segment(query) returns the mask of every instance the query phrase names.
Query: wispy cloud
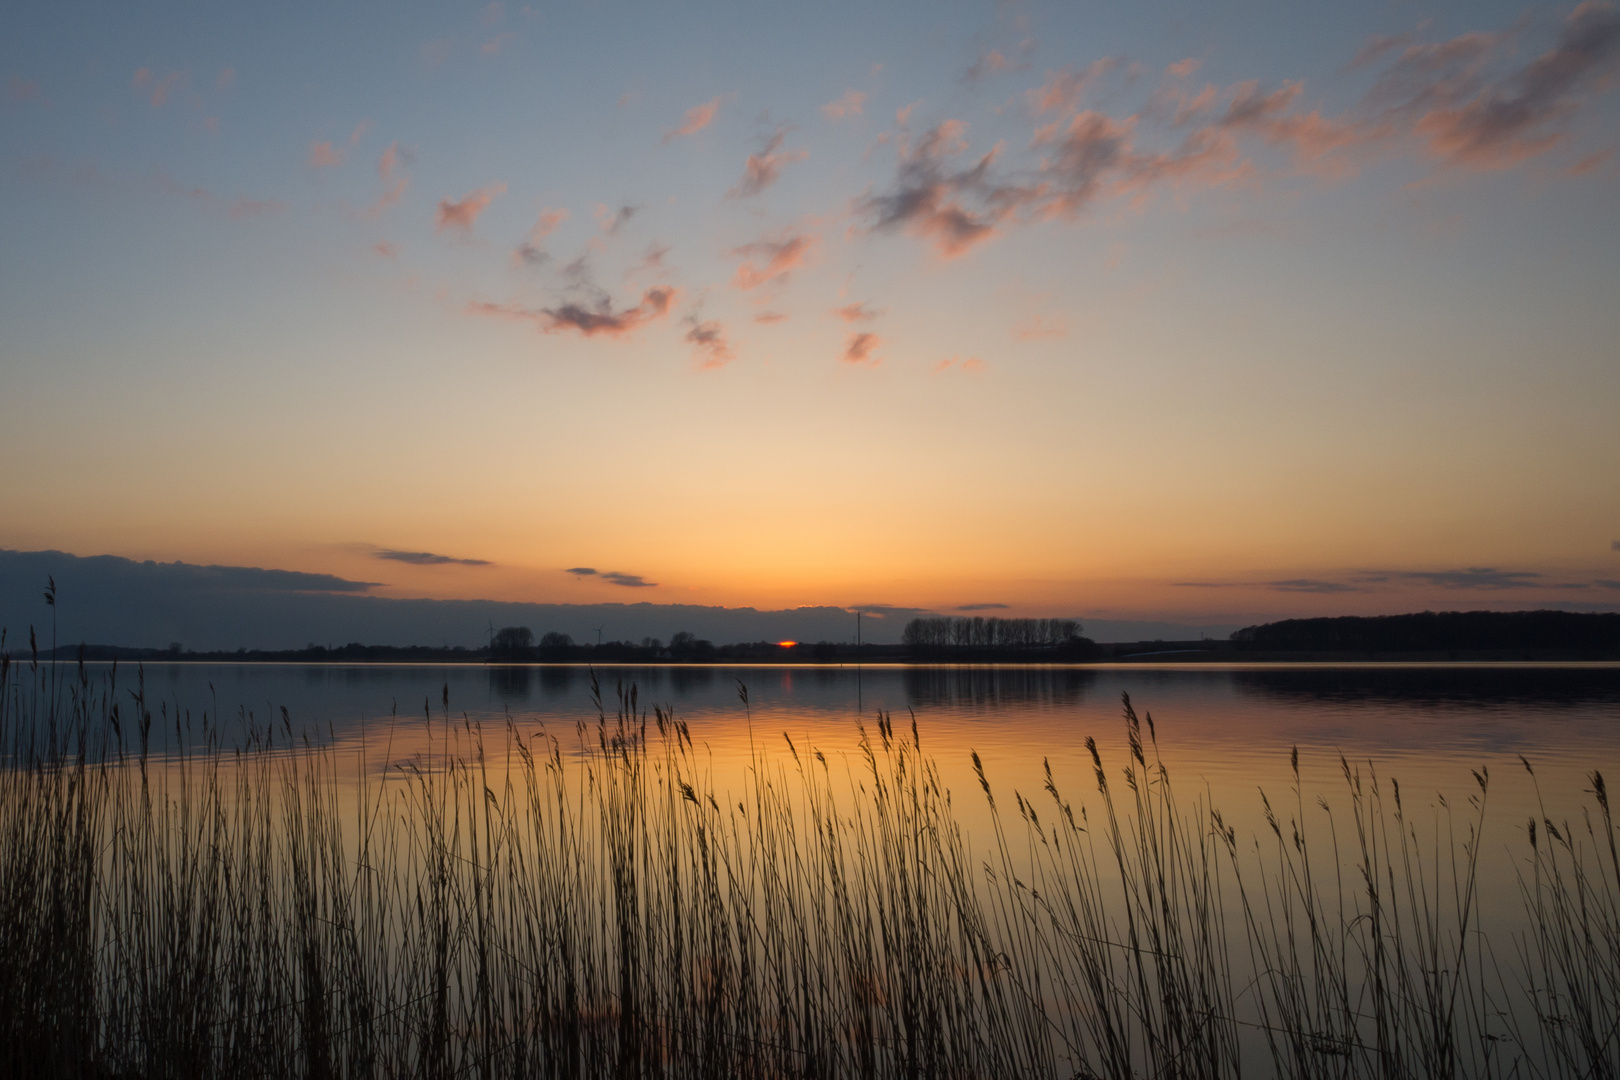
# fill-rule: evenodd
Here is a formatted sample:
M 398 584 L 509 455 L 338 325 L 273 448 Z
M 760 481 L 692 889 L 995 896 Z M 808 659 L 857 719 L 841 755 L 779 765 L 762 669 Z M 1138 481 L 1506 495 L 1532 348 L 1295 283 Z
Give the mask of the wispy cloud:
M 287 209 L 286 204 L 276 200 L 258 200 L 244 197 L 228 200 L 203 187 L 185 187 L 166 174 L 160 173 L 156 179 L 164 191 L 198 206 L 226 213 L 231 219 L 240 220 L 278 213 Z
M 477 220 L 495 198 L 507 190 L 505 182 L 498 182 L 465 194 L 460 200 L 441 199 L 437 206 L 435 216 L 435 230 L 466 236 L 470 234 Z
M 400 201 L 409 185 L 409 176 L 403 171 L 411 162 L 411 152 L 394 140 L 380 155 L 378 163 L 378 174 L 385 187 L 376 202 L 365 211 L 367 217 L 374 217 Z
M 646 276 L 657 278 L 667 276 L 671 269 L 666 260 L 671 250 L 669 246 L 655 241 L 648 244 L 642 256 L 626 273 L 626 277 L 631 279 Z
M 153 107 L 161 107 L 166 104 L 173 93 L 185 86 L 187 76 L 185 72 L 172 70 L 161 76 L 156 75 L 151 68 L 142 67 L 135 72 L 132 82 L 133 87 L 148 95 L 150 103 Z
M 1390 577 L 1451 589 L 1494 591 L 1535 587 L 1542 584 L 1543 575 L 1535 572 L 1503 570 L 1491 567 L 1473 567 L 1464 569 L 1436 571 L 1411 571 L 1390 573 Z
M 576 567 L 567 569 L 567 573 L 580 577 L 597 577 L 612 584 L 633 588 L 656 587 L 656 583 L 645 580 L 642 575 L 625 573 L 618 571 L 600 571 L 590 567 Z
M 597 223 L 600 235 L 609 238 L 616 237 L 624 226 L 639 212 L 639 207 L 626 204 L 614 208 L 602 203 L 596 203 L 592 209 L 592 214 Z
M 698 359 L 698 365 L 701 370 L 714 370 L 724 367 L 734 359 L 735 355 L 725 336 L 723 325 L 717 321 L 698 321 L 694 316 L 685 320 L 689 327 L 684 340 L 694 345 Z
M 1620 15 L 1612 4 L 1588 1 L 1577 6 L 1565 20 L 1551 49 L 1493 79 L 1486 74 L 1486 60 L 1504 36 L 1473 33 L 1436 44 L 1408 45 L 1380 79 L 1373 97 L 1389 102 L 1391 112 L 1415 117 L 1414 127 L 1432 156 L 1449 165 L 1498 170 L 1545 152 L 1565 136 L 1560 127 L 1583 104 L 1582 92 L 1599 86 L 1614 70 L 1620 55 Z
M 1012 203 L 990 190 L 987 178 L 998 151 L 993 149 L 966 169 L 952 171 L 945 162 L 966 149 L 966 123 L 947 119 L 916 140 L 902 137 L 899 147 L 899 166 L 895 190 L 888 194 L 866 198 L 858 202 L 857 209 L 872 219 L 874 230 L 901 230 L 931 241 L 942 258 L 958 257 L 995 234 L 997 223 L 1012 211 Z M 972 210 L 962 200 L 966 193 L 986 196 L 984 209 Z
M 645 290 L 638 305 L 617 310 L 606 296 L 591 304 L 572 302 L 549 308 L 535 309 L 477 301 L 467 304 L 469 314 L 531 323 L 546 333 L 576 332 L 585 337 L 618 337 L 630 333 L 642 325 L 666 315 L 677 295 L 676 290 L 665 285 Z
M 1333 581 L 1301 578 L 1267 582 L 1266 586 L 1275 591 L 1300 593 L 1333 594 L 1364 591 L 1356 586 Z
M 679 137 L 690 136 L 710 126 L 717 116 L 725 97 L 724 94 L 700 105 L 694 106 L 686 110 L 681 124 L 673 129 L 666 129 L 661 141 L 666 144 Z
M 1027 70 L 1029 66 L 1027 57 L 1033 49 L 1034 43 L 1032 39 L 1021 43 L 1017 55 L 1009 55 L 997 49 L 989 50 L 981 54 L 963 74 L 962 80 L 970 84 L 975 83 L 988 76 L 1006 72 Z
M 1056 111 L 1077 111 L 1086 95 L 1122 62 L 1119 58 L 1110 56 L 1094 61 L 1082 68 L 1067 67 L 1048 72 L 1041 86 L 1026 93 L 1026 101 L 1030 109 L 1037 114 Z
M 524 242 L 514 251 L 514 261 L 525 265 L 537 266 L 548 260 L 549 256 L 543 245 L 545 240 L 570 218 L 570 212 L 564 208 L 542 208 L 536 223 L 529 231 Z
M 862 115 L 867 94 L 850 88 L 840 98 L 821 107 L 822 115 L 830 121 L 837 121 Z
M 794 270 L 806 264 L 817 240 L 813 234 L 789 232 L 776 239 L 762 239 L 733 249 L 731 254 L 744 257 L 733 278 L 733 283 L 738 289 L 749 290 L 768 284 L 785 282 Z
M 317 170 L 325 168 L 335 167 L 342 164 L 345 158 L 344 151 L 340 148 L 335 148 L 332 141 L 311 142 L 306 164 L 311 169 Z
M 958 605 L 955 610 L 966 612 L 970 612 L 990 610 L 1000 610 L 1007 609 L 1011 606 L 1005 603 L 989 602 L 984 603 L 973 603 Z
M 741 199 L 757 196 L 775 183 L 784 165 L 805 159 L 808 155 L 804 150 L 781 150 L 786 134 L 785 129 L 777 129 L 760 153 L 747 155 L 743 178 L 727 192 L 727 197 Z
M 938 375 L 954 370 L 964 373 L 977 373 L 983 371 L 986 367 L 985 363 L 981 358 L 974 356 L 964 357 L 957 354 L 937 361 L 931 368 L 932 373 Z
M 1032 311 L 1020 319 L 1012 328 L 1012 336 L 1019 341 L 1033 341 L 1054 338 L 1061 338 L 1067 335 L 1069 327 L 1067 318 L 1061 314 L 1054 314 Z
M 398 258 L 399 250 L 395 245 L 385 240 L 379 241 L 372 245 L 372 251 L 381 257 L 392 260 Z
M 843 306 L 833 310 L 832 314 L 847 323 L 855 323 L 875 320 L 885 314 L 884 309 L 873 309 L 869 307 L 869 300 Z
M 418 552 L 389 549 L 378 549 L 373 554 L 374 558 L 420 566 L 462 565 L 467 566 L 486 566 L 493 565 L 490 561 L 481 559 L 459 558 L 428 552 Z
M 1037 122 L 1029 148 L 1038 157 L 1026 167 L 1004 165 L 1002 144 L 968 159 L 967 124 L 949 119 L 916 138 L 903 131 L 893 138 L 898 163 L 892 187 L 856 201 L 855 209 L 874 231 L 898 231 L 925 240 L 944 258 L 956 258 L 1007 229 L 1079 218 L 1097 204 L 1124 198 L 1139 208 L 1158 190 L 1190 192 L 1257 185 L 1277 170 L 1252 156 L 1254 147 L 1267 146 L 1287 154 L 1291 175 L 1343 176 L 1376 155 L 1416 146 L 1420 153 L 1449 167 L 1500 169 L 1543 153 L 1564 138 L 1571 116 L 1612 82 L 1620 65 L 1620 15 L 1613 4 L 1587 1 L 1566 16 L 1551 47 L 1527 62 L 1505 67 L 1497 60 L 1525 31 L 1468 33 L 1439 43 L 1416 43 L 1409 37 L 1370 41 L 1351 66 L 1379 70 L 1361 104 L 1338 116 L 1308 105 L 1302 81 L 1266 85 L 1250 78 L 1224 87 L 1188 85 L 1198 65 L 1189 59 L 1167 66 L 1162 84 L 1139 112 L 1115 117 L 1086 105 L 1098 85 L 1116 70 L 1134 78 L 1133 68 L 1112 57 L 1051 72 L 1025 99 Z M 1571 174 L 1597 170 L 1607 160 L 1606 151 L 1584 157 Z M 986 56 L 987 70 L 1007 62 Z
M 42 100 L 42 87 L 38 81 L 25 78 L 19 75 L 14 75 L 7 81 L 4 98 L 7 103 L 16 104 L 37 100 Z
M 872 332 L 858 332 L 850 335 L 840 359 L 850 364 L 875 366 L 881 362 L 881 358 L 875 354 L 882 344 L 882 337 Z
M 790 317 L 784 313 L 769 310 L 760 312 L 753 316 L 752 321 L 759 324 L 769 325 L 785 321 Z
M 1576 177 L 1596 172 L 1614 158 L 1617 149 L 1613 147 L 1584 156 L 1565 171 L 1565 176 Z

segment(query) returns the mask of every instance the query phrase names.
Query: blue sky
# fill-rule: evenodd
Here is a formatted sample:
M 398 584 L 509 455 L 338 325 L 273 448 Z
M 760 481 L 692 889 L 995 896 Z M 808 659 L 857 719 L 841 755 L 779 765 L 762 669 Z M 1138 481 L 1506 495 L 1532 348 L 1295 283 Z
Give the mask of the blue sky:
M 0 19 L 0 312 L 7 460 L 0 546 L 281 567 L 385 582 L 388 594 L 583 602 L 617 598 L 621 586 L 566 573 L 598 564 L 640 579 L 637 600 L 754 605 L 1007 602 L 1019 613 L 1204 618 L 1448 606 L 1615 606 L 1620 581 L 1615 268 L 1618 17 L 1612 5 L 1233 5 L 554 6 L 280 7 L 12 5 Z M 377 551 L 438 551 L 482 563 L 380 567 Z

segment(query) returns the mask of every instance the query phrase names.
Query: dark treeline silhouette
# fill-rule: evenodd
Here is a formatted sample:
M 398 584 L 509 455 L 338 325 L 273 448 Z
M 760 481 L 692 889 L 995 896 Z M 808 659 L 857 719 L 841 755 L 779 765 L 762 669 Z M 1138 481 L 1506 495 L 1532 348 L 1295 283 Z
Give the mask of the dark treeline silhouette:
M 488 647 L 368 645 L 356 642 L 336 646 L 311 644 L 301 649 L 188 650 L 176 643 L 164 648 L 85 644 L 63 645 L 54 650 L 35 646 L 34 658 L 72 661 L 380 663 L 599 663 L 718 663 L 741 662 L 822 663 L 902 661 L 907 653 L 899 645 L 756 641 L 716 645 L 689 632 L 677 632 L 668 643 L 649 637 L 637 642 L 576 643 L 567 633 L 549 631 L 537 638 L 529 627 L 506 627 L 492 634 Z
M 1603 656 L 1620 654 L 1620 614 L 1543 610 L 1516 612 L 1432 612 L 1370 617 L 1352 616 L 1288 620 L 1243 628 L 1231 636 L 1238 649 L 1244 651 L 1291 651 L 1377 653 L 1510 652 L 1556 652 L 1561 654 Z
M 912 657 L 971 659 L 1039 658 L 1060 659 L 1083 659 L 1094 649 L 1094 643 L 1081 636 L 1081 623 L 1076 619 L 1053 618 L 1006 618 L 973 616 L 969 617 L 921 617 L 912 619 L 902 632 L 902 642 Z

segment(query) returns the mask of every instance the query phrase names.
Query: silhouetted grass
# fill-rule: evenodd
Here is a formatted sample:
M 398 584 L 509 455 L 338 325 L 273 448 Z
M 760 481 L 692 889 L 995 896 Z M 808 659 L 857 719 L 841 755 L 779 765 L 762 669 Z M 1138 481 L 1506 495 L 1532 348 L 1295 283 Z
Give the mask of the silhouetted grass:
M 152 712 L 142 688 L 5 660 L 0 667 L 0 1072 L 7 1076 L 188 1077 L 715 1076 L 1392 1077 L 1620 1076 L 1620 861 L 1603 778 L 1592 774 L 1594 810 L 1577 826 L 1532 821 L 1522 880 L 1522 934 L 1493 948 L 1480 932 L 1478 865 L 1487 776 L 1456 825 L 1445 806 L 1419 828 L 1392 784 L 1344 765 L 1346 821 L 1296 786 L 1258 837 L 1242 836 L 1201 799 L 1176 794 L 1152 725 L 1124 703 L 1130 758 L 1114 773 L 1091 742 L 1095 793 L 1074 799 L 1048 767 L 1041 795 L 1000 791 L 973 757 L 994 836 L 984 856 L 972 856 L 915 722 L 898 729 L 880 713 L 849 763 L 761 732 L 736 798 L 726 796 L 682 721 L 622 690 L 565 738 L 454 720 L 447 697 L 423 718 L 396 718 L 358 750 L 322 745 L 280 721 Z M 389 742 L 429 731 L 428 747 L 398 761 Z

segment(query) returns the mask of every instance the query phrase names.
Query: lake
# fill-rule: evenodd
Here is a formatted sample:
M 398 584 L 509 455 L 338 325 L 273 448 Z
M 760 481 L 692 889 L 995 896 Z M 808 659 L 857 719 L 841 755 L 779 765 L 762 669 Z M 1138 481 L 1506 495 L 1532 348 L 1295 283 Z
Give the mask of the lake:
M 1620 882 L 1593 772 L 1620 775 L 1620 664 L 686 667 L 174 664 L 116 670 L 125 748 L 134 747 L 132 693 L 143 688 L 156 754 L 101 771 L 51 768 L 3 773 L 3 896 L 59 896 L 72 918 L 27 901 L 15 941 L 43 959 L 35 998 L 89 985 L 86 1029 L 127 1072 L 187 1052 L 226 1072 L 278 1047 L 283 1072 L 338 1056 L 400 1074 L 548 1060 L 564 1073 L 896 1075 L 1603 1075 L 1620 1061 Z M 16 668 L 1 715 L 27 723 L 63 692 Z M 118 1033 L 161 1013 L 168 1044 Z M 111 666 L 88 665 L 83 686 L 105 695 Z M 260 1032 L 242 1044 L 215 1040 L 220 1029 Z M 1127 694 L 1142 723 L 1122 719 Z
M 1521 825 L 1535 797 L 1518 758 L 1534 763 L 1548 799 L 1578 794 L 1592 768 L 1620 774 L 1620 664 L 1573 663 L 1549 665 L 1108 665 L 1061 667 L 927 666 L 629 666 L 596 669 L 610 716 L 616 686 L 636 686 L 642 707 L 668 706 L 724 766 L 746 758 L 751 719 L 738 696 L 739 684 L 748 690 L 753 735 L 779 749 L 781 733 L 832 752 L 854 747 L 857 723 L 883 711 L 907 726 L 914 715 L 924 745 L 950 777 L 966 777 L 968 753 L 979 752 L 993 781 L 1033 791 L 1043 758 L 1058 775 L 1089 776 L 1085 737 L 1095 736 L 1106 757 L 1124 755 L 1121 694 L 1154 719 L 1162 752 L 1181 788 L 1203 786 L 1230 815 L 1255 806 L 1255 789 L 1281 790 L 1290 784 L 1289 751 L 1297 745 L 1307 788 L 1340 782 L 1339 756 L 1397 778 L 1413 793 L 1467 791 L 1473 769 L 1490 769 L 1491 821 Z M 277 719 L 285 706 L 295 728 L 327 733 L 345 744 L 397 714 L 406 746 L 423 734 L 424 705 L 441 721 L 446 688 L 452 717 L 565 729 L 596 716 L 590 694 L 592 672 L 581 666 L 174 664 L 146 665 L 147 697 L 184 710 Z M 135 672 L 127 663 L 118 670 L 120 687 L 133 688 Z

